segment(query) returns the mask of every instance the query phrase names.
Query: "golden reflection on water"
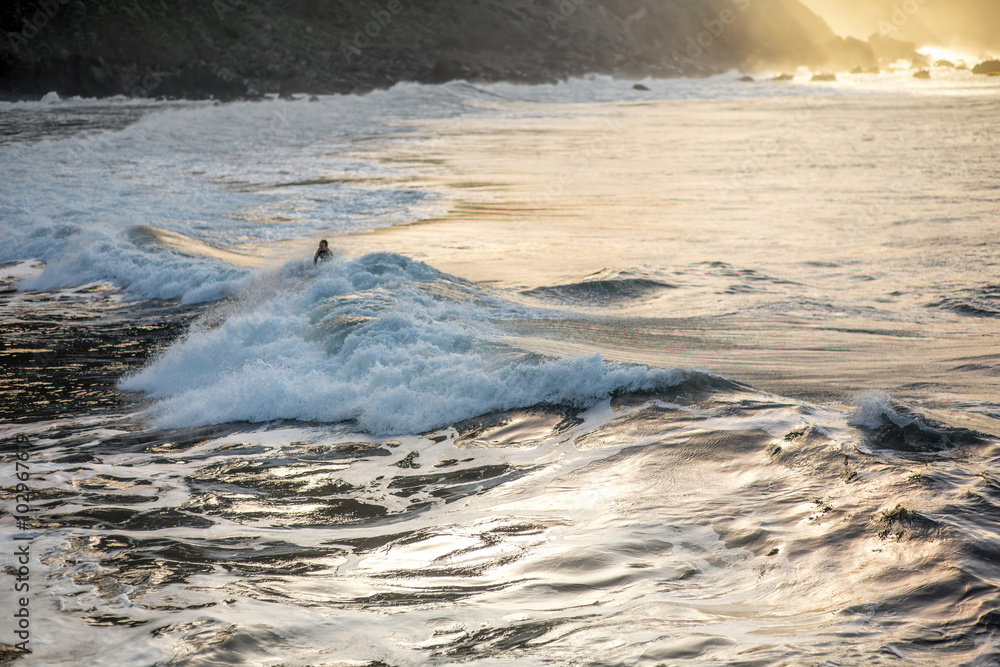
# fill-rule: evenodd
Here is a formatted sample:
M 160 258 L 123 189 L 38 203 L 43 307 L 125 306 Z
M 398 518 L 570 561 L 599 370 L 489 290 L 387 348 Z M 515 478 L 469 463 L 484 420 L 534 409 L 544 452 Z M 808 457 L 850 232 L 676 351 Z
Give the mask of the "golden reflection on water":
M 904 398 L 914 388 L 924 400 L 944 406 L 957 400 L 992 400 L 999 389 L 993 319 L 960 317 L 928 305 L 958 290 L 980 287 L 995 269 L 1000 233 L 991 181 L 999 176 L 1000 138 L 990 130 L 994 98 L 981 92 L 971 96 L 785 97 L 713 101 L 662 101 L 550 106 L 498 103 L 499 116 L 429 121 L 416 126 L 422 140 L 382 144 L 373 157 L 396 166 L 407 165 L 405 185 L 444 194 L 449 213 L 412 224 L 337 239 L 349 255 L 379 250 L 408 254 L 461 277 L 518 291 L 629 274 L 672 287 L 594 313 L 616 318 L 510 323 L 524 347 L 557 355 L 600 352 L 608 359 L 662 366 L 697 366 L 777 393 L 812 400 L 848 402 L 856 392 L 879 388 Z M 990 430 L 990 421 L 966 413 L 961 424 Z

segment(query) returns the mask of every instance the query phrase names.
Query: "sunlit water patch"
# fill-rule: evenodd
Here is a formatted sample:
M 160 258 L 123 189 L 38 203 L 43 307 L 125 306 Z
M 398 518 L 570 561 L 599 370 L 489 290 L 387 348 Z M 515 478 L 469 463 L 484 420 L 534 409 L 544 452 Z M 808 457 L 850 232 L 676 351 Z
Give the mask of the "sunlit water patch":
M 65 430 L 32 433 L 38 511 L 27 535 L 39 556 L 37 592 L 59 610 L 36 619 L 37 652 L 49 664 L 123 664 L 353 660 L 363 664 L 547 664 L 656 664 L 684 660 L 748 664 L 923 662 L 943 652 L 965 662 L 996 658 L 993 624 L 996 540 L 975 527 L 998 513 L 996 484 L 988 471 L 996 443 L 979 438 L 952 439 L 932 458 L 899 458 L 896 447 L 851 424 L 876 410 L 866 403 L 858 416 L 731 389 L 680 388 L 654 394 L 627 394 L 571 414 L 553 407 L 511 411 L 426 435 L 386 440 L 329 426 L 285 425 L 128 433 L 116 427 L 73 426 L 80 440 L 68 448 Z M 118 639 L 114 645 L 86 640 L 96 626 Z

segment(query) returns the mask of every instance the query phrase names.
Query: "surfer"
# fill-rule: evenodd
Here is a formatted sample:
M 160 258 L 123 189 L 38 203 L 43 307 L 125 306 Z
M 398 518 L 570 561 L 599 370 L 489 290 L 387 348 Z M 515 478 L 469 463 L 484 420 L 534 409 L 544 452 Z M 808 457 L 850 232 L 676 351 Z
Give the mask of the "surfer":
M 329 249 L 327 240 L 324 239 L 319 242 L 319 245 L 314 256 L 314 266 L 333 258 L 333 253 Z

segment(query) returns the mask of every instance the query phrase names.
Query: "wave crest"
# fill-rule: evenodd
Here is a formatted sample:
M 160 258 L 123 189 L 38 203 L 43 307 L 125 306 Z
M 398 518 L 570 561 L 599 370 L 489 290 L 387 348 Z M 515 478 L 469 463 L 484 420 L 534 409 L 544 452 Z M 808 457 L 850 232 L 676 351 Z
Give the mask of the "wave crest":
M 359 428 L 376 434 L 424 432 L 486 413 L 541 404 L 583 407 L 620 392 L 649 391 L 673 386 L 689 378 L 692 372 L 607 363 L 599 356 L 552 358 L 528 352 L 502 341 L 492 322 L 493 318 L 530 318 L 540 312 L 508 303 L 483 288 L 442 273 L 425 264 L 400 255 L 380 253 L 332 263 L 315 272 L 289 266 L 261 283 L 277 287 L 251 290 L 212 326 L 197 326 L 144 370 L 122 381 L 123 389 L 142 391 L 160 400 L 153 409 L 157 424 L 166 428 L 238 421 L 262 422 L 282 419 L 327 422 L 353 422 Z
M 882 391 L 872 391 L 858 396 L 855 401 L 857 408 L 849 415 L 848 423 L 864 431 L 865 445 L 878 450 L 889 450 L 905 454 L 933 453 L 964 444 L 970 444 L 982 441 L 983 436 L 965 429 L 948 427 L 935 420 L 920 414 Z

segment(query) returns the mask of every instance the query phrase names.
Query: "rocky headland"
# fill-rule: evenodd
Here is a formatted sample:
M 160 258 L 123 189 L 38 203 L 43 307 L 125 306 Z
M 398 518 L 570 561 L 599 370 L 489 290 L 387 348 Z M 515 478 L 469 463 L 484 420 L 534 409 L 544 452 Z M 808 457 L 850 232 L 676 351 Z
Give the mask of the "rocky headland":
M 435 83 L 456 79 L 546 82 L 592 73 L 634 78 L 649 77 L 705 76 L 735 69 L 789 68 L 802 65 L 827 69 L 877 66 L 879 58 L 872 43 L 837 37 L 821 18 L 794 0 L 177 0 L 7 0 L 0 12 L 0 96 L 33 98 L 54 90 L 61 95 L 213 98 L 232 99 L 272 94 L 360 92 L 408 81 Z

